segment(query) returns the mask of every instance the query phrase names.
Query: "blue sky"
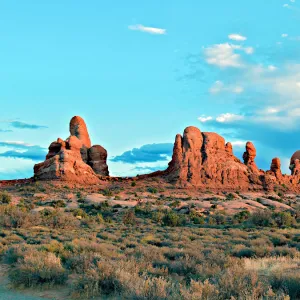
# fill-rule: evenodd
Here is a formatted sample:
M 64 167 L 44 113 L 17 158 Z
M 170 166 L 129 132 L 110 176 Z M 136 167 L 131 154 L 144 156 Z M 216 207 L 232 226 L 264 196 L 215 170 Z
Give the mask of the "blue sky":
M 33 165 L 42 159 L 49 144 L 58 137 L 68 138 L 68 121 L 76 114 L 86 119 L 93 144 L 100 144 L 108 150 L 110 172 L 115 175 L 133 175 L 166 167 L 172 151 L 172 144 L 177 133 L 182 133 L 186 126 L 193 125 L 204 131 L 216 131 L 233 143 L 236 155 L 241 156 L 246 141 L 252 140 L 258 149 L 257 163 L 261 168 L 268 169 L 272 158 L 278 155 L 282 160 L 282 170 L 288 173 L 288 161 L 293 152 L 299 149 L 300 113 L 300 1 L 296 0 L 239 0 L 184 1 L 180 0 L 124 1 L 78 1 L 74 0 L 30 1 L 19 1 L 11 0 L 0 3 L 0 165 L 0 179 L 31 177 Z

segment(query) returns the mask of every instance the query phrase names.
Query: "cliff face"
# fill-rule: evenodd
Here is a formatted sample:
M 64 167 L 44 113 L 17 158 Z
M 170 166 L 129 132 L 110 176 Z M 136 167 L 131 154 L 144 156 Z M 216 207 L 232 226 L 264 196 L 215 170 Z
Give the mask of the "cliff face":
M 98 175 L 105 176 L 109 175 L 107 163 L 107 151 L 102 147 L 98 145 L 92 146 L 85 121 L 80 117 L 76 116 L 70 120 L 70 136 L 65 141 L 59 138 L 50 144 L 48 153 L 45 161 L 34 166 L 34 170 L 35 178 L 44 180 L 59 179 L 69 181 L 84 183 L 97 183 L 99 179 Z
M 256 151 L 254 146 L 250 141 L 246 145 L 246 150 L 243 156 L 244 164 L 233 155 L 232 146 L 230 143 L 225 144 L 224 138 L 215 133 L 201 132 L 197 127 L 189 127 L 185 129 L 183 136 L 178 134 L 175 140 L 172 159 L 167 170 L 163 172 L 165 178 L 170 182 L 186 187 L 191 186 L 233 190 L 248 190 L 273 189 L 278 185 L 285 185 L 292 190 L 299 190 L 300 171 L 299 162 L 300 156 L 294 155 L 291 161 L 292 176 L 282 175 L 280 168 L 281 164 L 278 158 L 273 159 L 271 165 L 270 170 L 266 172 L 258 169 L 255 163 Z

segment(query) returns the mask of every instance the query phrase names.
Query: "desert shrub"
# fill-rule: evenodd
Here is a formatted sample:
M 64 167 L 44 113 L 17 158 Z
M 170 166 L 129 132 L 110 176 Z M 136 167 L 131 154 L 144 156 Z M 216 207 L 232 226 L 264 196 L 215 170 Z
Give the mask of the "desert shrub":
M 149 202 L 145 202 L 147 203 L 140 203 L 137 205 L 136 205 L 134 209 L 136 214 L 138 215 L 142 215 L 147 216 L 151 214 L 152 208 L 152 204 Z
M 233 216 L 233 219 L 239 223 L 243 223 L 244 221 L 248 220 L 250 216 L 250 212 L 248 210 L 244 210 L 246 211 L 242 211 L 237 213 Z
M 161 223 L 163 219 L 164 215 L 164 213 L 160 211 L 156 211 L 152 213 L 151 217 L 153 221 L 157 223 Z
M 11 203 L 12 199 L 11 195 L 8 192 L 4 191 L 5 192 L 1 192 L 0 195 L 0 203 L 4 204 L 8 204 Z
M 178 200 L 174 200 L 169 206 L 172 208 L 176 208 L 179 207 L 181 202 Z
M 172 227 L 181 226 L 185 225 L 187 221 L 185 216 L 176 214 L 176 213 L 172 211 L 169 211 L 165 213 L 162 220 L 163 225 Z
M 226 196 L 226 200 L 229 201 L 233 200 L 235 198 L 234 194 L 230 193 L 229 192 Z
M 294 273 L 290 272 L 289 273 L 277 272 L 271 276 L 270 281 L 271 285 L 274 290 L 283 290 L 285 293 L 289 295 L 290 299 L 300 299 L 300 286 L 299 281 L 300 283 L 300 276 L 298 271 L 298 273 Z
M 299 256 L 299 251 L 296 250 L 298 249 L 287 247 L 289 246 L 277 246 L 279 247 L 275 247 L 271 254 L 274 256 L 286 256 L 294 258 Z
M 278 227 L 284 227 L 282 226 L 290 227 L 296 224 L 296 220 L 295 219 L 291 214 L 290 212 L 278 212 L 273 214 L 273 218 L 275 222 Z
M 24 256 L 26 253 L 30 248 L 30 246 L 26 245 L 15 245 L 7 249 L 3 256 L 3 262 L 7 264 L 13 264 L 17 263 L 18 260 L 24 258 Z
M 163 278 L 151 278 L 139 272 L 140 270 L 136 262 L 128 261 L 119 264 L 106 262 L 98 262 L 96 266 L 92 269 L 90 269 L 76 280 L 74 286 L 75 292 L 80 295 L 89 298 L 105 295 L 110 295 L 119 298 L 121 294 L 123 299 L 157 299 L 164 300 L 171 299 L 172 297 L 173 286 Z
M 135 214 L 133 210 L 130 210 L 126 211 L 123 217 L 123 223 L 127 225 L 132 225 L 136 224 L 136 219 Z
M 39 214 L 30 212 L 29 213 L 25 207 L 19 207 L 11 205 L 5 205 L 0 207 L 0 225 L 4 227 L 11 228 L 25 228 L 27 227 L 36 225 L 40 223 L 40 221 Z
M 134 180 L 131 184 L 132 187 L 135 187 L 136 186 L 136 182 Z
M 253 224 L 254 226 L 265 227 L 274 226 L 274 222 L 272 218 L 272 214 L 270 211 L 266 210 L 260 210 L 254 213 L 253 213 L 249 219 L 250 224 Z
M 194 216 L 191 220 L 195 223 L 193 224 L 197 224 L 201 225 L 205 224 L 205 220 L 204 217 L 200 216 Z
M 66 203 L 62 200 L 54 200 L 56 201 L 52 201 L 51 205 L 56 208 L 62 207 L 62 208 L 66 207 Z
M 270 240 L 275 247 L 280 246 L 286 245 L 288 243 L 288 239 L 284 236 L 279 234 L 273 234 L 270 236 Z
M 42 220 L 44 225 L 52 228 L 56 228 L 67 229 L 79 227 L 80 223 L 80 221 L 70 213 L 67 213 L 55 210 L 56 211 L 44 210 L 42 213 Z
M 71 211 L 73 215 L 73 216 L 78 217 L 84 218 L 87 217 L 87 213 L 83 210 L 79 208 L 78 208 L 71 210 Z
M 239 258 L 250 258 L 255 256 L 255 251 L 252 249 L 245 247 L 242 248 L 233 252 L 233 255 Z
M 217 280 L 217 286 L 220 293 L 219 295 L 220 299 L 261 299 L 265 297 L 269 291 L 269 286 L 266 281 L 259 277 L 257 273 L 253 271 L 247 271 L 242 268 L 238 265 L 225 269 L 218 277 Z
M 181 296 L 184 300 L 197 299 L 207 299 L 205 300 L 214 299 L 218 299 L 218 296 L 219 292 L 216 286 L 210 283 L 209 280 L 205 280 L 203 283 L 198 281 L 191 280 L 190 286 L 188 287 L 181 287 L 180 292 Z
M 96 264 L 100 261 L 101 257 L 99 254 L 91 252 L 82 252 L 84 253 L 76 254 L 72 253 L 64 254 L 63 259 L 64 265 L 67 269 L 79 274 L 85 273 L 94 268 Z
M 16 285 L 23 285 L 26 287 L 30 287 L 35 286 L 41 284 L 62 284 L 67 280 L 67 275 L 65 270 L 61 264 L 60 258 L 57 257 L 52 253 L 33 251 L 28 251 L 24 256 L 24 258 L 18 260 L 14 268 L 9 271 L 9 277 L 12 283 Z
M 102 190 L 102 193 L 104 196 L 111 197 L 113 196 L 113 193 L 111 189 L 106 189 Z
M 155 194 L 159 191 L 155 188 L 153 187 L 148 187 L 147 191 L 150 193 Z

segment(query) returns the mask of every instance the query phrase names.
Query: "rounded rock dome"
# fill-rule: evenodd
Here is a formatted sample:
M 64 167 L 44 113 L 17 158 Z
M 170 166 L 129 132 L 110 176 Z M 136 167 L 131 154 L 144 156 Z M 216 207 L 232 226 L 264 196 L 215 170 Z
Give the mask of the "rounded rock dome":
M 292 156 L 290 162 L 290 164 L 294 164 L 296 159 L 300 160 L 300 150 L 296 151 Z

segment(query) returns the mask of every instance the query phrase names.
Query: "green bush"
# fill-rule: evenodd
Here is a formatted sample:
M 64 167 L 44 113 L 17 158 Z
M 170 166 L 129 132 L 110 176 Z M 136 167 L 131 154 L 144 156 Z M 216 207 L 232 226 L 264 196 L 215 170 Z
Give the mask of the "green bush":
M 150 193 L 155 194 L 159 191 L 157 189 L 153 187 L 150 187 L 146 190 Z
M 0 203 L 7 204 L 11 203 L 12 199 L 11 195 L 8 192 L 4 191 L 5 192 L 1 192 L 0 195 Z
M 296 224 L 296 220 L 295 219 L 291 214 L 290 212 L 276 212 L 278 213 L 274 213 L 272 217 L 273 217 L 274 220 L 278 227 L 284 227 L 282 226 L 289 227 L 290 227 Z
M 274 221 L 272 218 L 272 214 L 270 211 L 266 210 L 260 210 L 254 213 L 253 213 L 249 219 L 250 223 L 256 226 L 262 227 L 266 227 L 275 226 Z
M 175 212 L 171 211 L 165 214 L 162 220 L 163 224 L 163 225 L 173 227 L 179 226 L 180 224 L 180 218 Z

